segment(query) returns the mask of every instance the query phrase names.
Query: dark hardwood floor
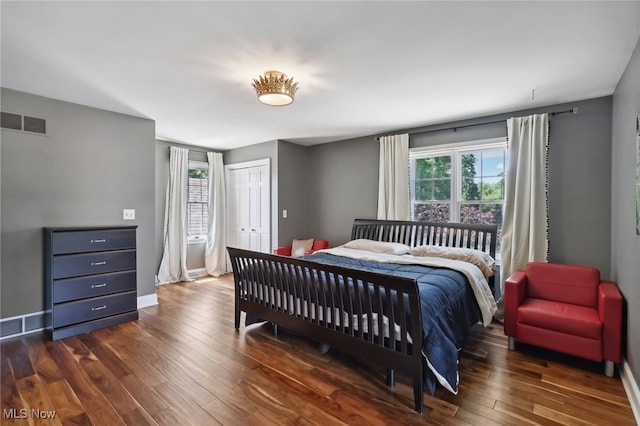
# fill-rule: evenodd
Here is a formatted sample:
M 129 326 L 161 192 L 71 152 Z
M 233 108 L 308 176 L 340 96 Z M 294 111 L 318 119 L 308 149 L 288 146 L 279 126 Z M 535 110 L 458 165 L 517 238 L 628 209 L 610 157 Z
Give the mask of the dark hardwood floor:
M 41 333 L 5 340 L 0 345 L 2 424 L 107 425 L 129 424 L 194 425 L 341 425 L 439 424 L 444 425 L 561 425 L 634 425 L 635 421 L 619 377 L 609 378 L 603 375 L 601 365 L 521 345 L 513 352 L 507 350 L 507 341 L 499 323 L 488 328 L 476 327 L 460 357 L 460 391 L 457 396 L 439 388 L 434 396 L 425 394 L 425 412 L 419 415 L 413 411 L 412 389 L 407 378 L 397 373 L 395 388 L 386 387 L 384 370 L 361 359 L 355 359 L 333 350 L 321 356 L 315 343 L 281 331 L 275 338 L 265 324 L 234 331 L 232 276 L 214 278 L 157 287 L 160 305 L 140 310 L 140 320 L 54 342 Z

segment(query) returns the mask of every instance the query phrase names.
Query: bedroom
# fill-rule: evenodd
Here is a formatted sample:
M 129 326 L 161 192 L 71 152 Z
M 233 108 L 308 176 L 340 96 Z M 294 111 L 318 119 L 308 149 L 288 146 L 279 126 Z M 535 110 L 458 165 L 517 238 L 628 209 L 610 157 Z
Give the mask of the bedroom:
M 41 319 L 35 313 L 43 311 L 41 227 L 52 225 L 91 225 L 116 222 L 121 224 L 122 208 L 135 208 L 138 227 L 138 296 L 154 299 L 154 280 L 160 255 L 165 184 L 164 173 L 168 142 L 156 140 L 154 121 L 16 92 L 5 88 L 3 83 L 2 108 L 50 119 L 51 133 L 46 139 L 2 131 L 2 319 L 25 316 L 27 329 L 37 329 Z M 617 281 L 628 303 L 626 364 L 633 377 L 640 378 L 640 340 L 633 324 L 640 324 L 636 300 L 638 296 L 638 239 L 630 227 L 633 221 L 627 189 L 635 174 L 628 143 L 635 114 L 640 110 L 637 78 L 639 57 L 637 44 L 632 56 L 614 92 L 576 101 L 542 105 L 538 108 L 505 109 L 501 114 L 476 114 L 470 119 L 444 122 L 438 125 L 401 127 L 410 131 L 455 126 L 507 118 L 515 113 L 562 110 L 579 106 L 580 114 L 559 116 L 552 119 L 553 137 L 562 138 L 564 144 L 552 146 L 550 167 L 555 176 L 550 212 L 551 254 L 556 260 L 594 265 Z M 378 147 L 372 137 L 353 137 L 337 143 L 320 144 L 307 147 L 274 138 L 260 144 L 225 152 L 228 164 L 270 157 L 273 165 L 277 165 L 279 209 L 287 208 L 291 214 L 287 220 L 278 218 L 278 241 L 288 241 L 303 232 L 322 236 L 337 244 L 347 239 L 353 218 L 375 215 Z M 504 131 L 504 126 L 490 127 L 431 135 L 438 140 L 423 140 L 422 145 L 451 142 L 440 138 L 483 139 Z M 16 325 L 11 321 L 3 321 L 3 333 L 12 334 Z M 360 200 L 353 204 L 353 188 L 359 188 Z M 52 77 L 63 70 L 51 67 Z M 308 186 L 289 184 L 306 180 Z M 398 127 L 391 127 L 379 134 L 387 134 Z M 596 159 L 601 167 L 588 167 Z M 115 167 L 128 173 L 111 173 Z M 313 229 L 304 228 L 305 223 L 313 224 Z M 3 21 L 7 17 L 3 3 Z

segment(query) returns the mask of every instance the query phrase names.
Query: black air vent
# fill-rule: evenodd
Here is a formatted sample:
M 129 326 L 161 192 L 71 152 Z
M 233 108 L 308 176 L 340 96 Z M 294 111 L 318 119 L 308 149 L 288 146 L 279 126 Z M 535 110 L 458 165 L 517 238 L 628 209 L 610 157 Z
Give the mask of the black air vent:
M 24 131 L 42 134 L 46 134 L 46 120 L 40 118 L 25 116 L 23 117 L 24 127 Z
M 1 112 L 0 127 L 8 129 L 17 130 L 22 130 L 22 117 L 21 115 L 4 112 Z
M 36 134 L 47 135 L 46 126 L 46 120 L 42 118 L 34 117 L 18 114 L 6 112 L 1 112 L 0 127 L 4 129 L 8 129 Z

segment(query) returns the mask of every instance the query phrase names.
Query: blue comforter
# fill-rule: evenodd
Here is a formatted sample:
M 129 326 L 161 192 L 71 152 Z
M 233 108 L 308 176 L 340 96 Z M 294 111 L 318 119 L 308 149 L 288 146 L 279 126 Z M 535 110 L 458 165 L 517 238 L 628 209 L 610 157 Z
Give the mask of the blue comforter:
M 458 353 L 469 334 L 470 328 L 481 319 L 481 312 L 470 285 L 462 273 L 446 268 L 436 268 L 420 265 L 409 265 L 373 262 L 348 258 L 325 253 L 315 253 L 305 256 L 305 260 L 412 278 L 417 281 L 420 293 L 422 317 L 422 352 L 428 367 L 424 369 L 426 375 L 425 382 L 427 388 L 432 395 L 438 382 L 456 395 L 458 391 Z

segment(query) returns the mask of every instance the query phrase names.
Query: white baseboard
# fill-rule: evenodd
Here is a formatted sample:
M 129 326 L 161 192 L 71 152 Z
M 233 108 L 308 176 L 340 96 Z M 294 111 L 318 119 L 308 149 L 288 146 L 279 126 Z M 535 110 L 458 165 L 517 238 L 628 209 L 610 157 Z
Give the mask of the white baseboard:
M 622 367 L 623 367 L 620 371 L 620 375 L 622 383 L 626 393 L 635 418 L 636 423 L 640 425 L 640 390 L 631 370 L 626 360 L 623 360 Z
M 137 309 L 139 309 L 151 306 L 158 305 L 158 298 L 156 293 L 151 294 L 137 297 Z
M 207 268 L 201 268 L 197 269 L 190 270 L 188 271 L 190 279 L 194 279 L 202 277 L 209 275 L 206 269 Z
M 193 280 L 199 278 L 209 275 L 206 269 L 207 268 L 200 268 L 196 269 L 191 269 L 187 271 L 189 279 L 189 280 Z M 157 275 L 155 277 L 155 285 L 157 286 L 171 284 L 175 283 L 173 282 L 160 282 Z

